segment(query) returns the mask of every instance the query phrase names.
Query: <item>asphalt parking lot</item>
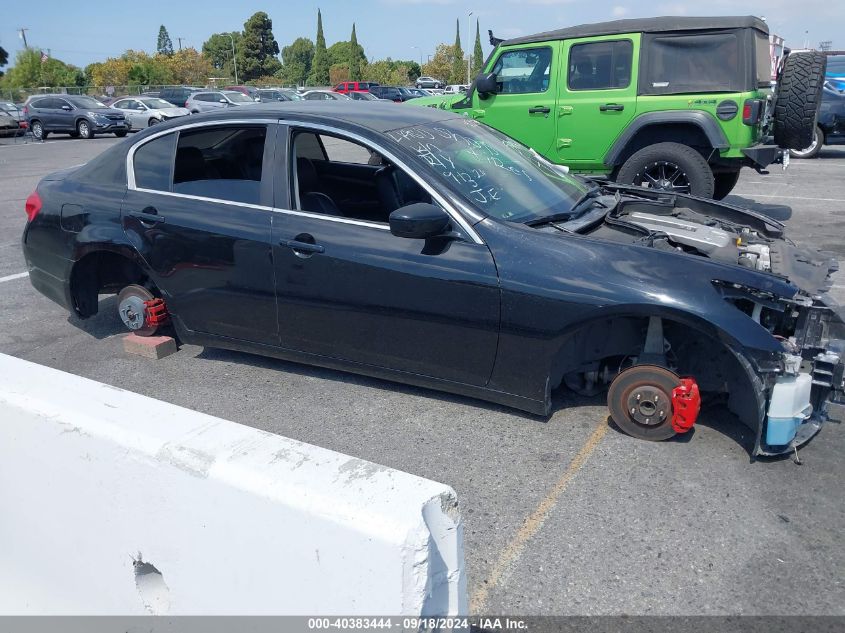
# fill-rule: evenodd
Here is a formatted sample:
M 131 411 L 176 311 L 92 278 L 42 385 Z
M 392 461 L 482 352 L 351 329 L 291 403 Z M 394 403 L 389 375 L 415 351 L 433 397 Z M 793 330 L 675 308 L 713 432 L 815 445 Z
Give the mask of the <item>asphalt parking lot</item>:
M 30 287 L 19 241 L 25 223 L 24 200 L 44 174 L 86 161 L 119 140 L 109 137 L 86 141 L 57 136 L 44 143 L 0 143 L 0 351 L 211 414 L 448 483 L 457 490 L 462 506 L 472 611 L 478 613 L 599 615 L 603 614 L 845 614 L 845 547 L 840 533 L 845 521 L 845 427 L 830 423 L 801 453 L 801 467 L 786 459 L 750 461 L 751 435 L 724 409 L 706 410 L 692 433 L 677 441 L 650 443 L 637 441 L 610 427 L 602 398 L 585 399 L 559 391 L 550 419 L 534 417 L 476 400 L 246 354 L 188 346 L 160 362 L 124 355 L 114 298 L 102 298 L 99 316 L 84 322 L 72 317 Z M 786 222 L 793 240 L 836 252 L 845 262 L 845 149 L 826 148 L 818 160 L 794 161 L 786 173 L 777 168 L 767 177 L 746 169 L 730 202 L 756 207 Z M 832 293 L 845 303 L 845 275 L 839 273 Z

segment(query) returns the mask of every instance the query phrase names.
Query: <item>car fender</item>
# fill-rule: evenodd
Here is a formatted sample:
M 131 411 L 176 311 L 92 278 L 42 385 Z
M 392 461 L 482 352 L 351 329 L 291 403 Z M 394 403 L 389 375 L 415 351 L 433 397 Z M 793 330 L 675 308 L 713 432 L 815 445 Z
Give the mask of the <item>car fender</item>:
M 628 145 L 637 134 L 646 128 L 669 124 L 689 124 L 698 128 L 702 131 L 713 148 L 721 150 L 729 149 L 730 145 L 724 132 L 714 117 L 705 111 L 696 110 L 688 111 L 672 111 L 650 112 L 635 117 L 613 144 L 604 159 L 604 164 L 609 167 L 615 166 L 621 162 L 620 158 Z

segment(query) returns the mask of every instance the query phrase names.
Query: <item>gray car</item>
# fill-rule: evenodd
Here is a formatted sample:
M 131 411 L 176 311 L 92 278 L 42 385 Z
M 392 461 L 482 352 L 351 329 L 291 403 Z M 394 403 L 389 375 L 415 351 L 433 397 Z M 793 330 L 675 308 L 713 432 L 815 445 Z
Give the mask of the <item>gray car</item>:
M 209 91 L 197 92 L 190 95 L 186 101 L 185 106 L 190 112 L 195 113 L 206 112 L 234 106 L 255 105 L 258 103 L 246 95 L 237 91 L 220 90 L 216 91 Z
M 91 139 L 98 133 L 112 133 L 119 137 L 126 136 L 129 126 L 123 112 L 109 107 L 91 96 L 57 94 L 55 95 L 41 95 L 30 97 L 23 108 L 25 117 L 34 137 L 38 139 L 44 139 L 52 132 L 65 133 L 75 138 L 80 137 Z
M 176 107 L 164 100 L 159 98 L 141 96 L 132 98 L 122 98 L 114 102 L 111 107 L 122 111 L 134 130 L 142 129 L 165 121 L 174 118 L 191 114 L 190 110 L 186 108 Z
M 326 90 L 310 90 L 302 93 L 302 97 L 306 100 L 334 100 L 343 101 L 352 100 L 344 94 Z

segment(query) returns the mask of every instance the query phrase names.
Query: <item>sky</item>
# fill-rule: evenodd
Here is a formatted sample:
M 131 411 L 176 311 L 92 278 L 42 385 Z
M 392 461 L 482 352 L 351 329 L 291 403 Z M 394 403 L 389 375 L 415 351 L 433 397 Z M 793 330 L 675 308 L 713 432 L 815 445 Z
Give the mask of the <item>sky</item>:
M 766 17 L 771 31 L 785 37 L 788 47 L 802 47 L 807 40 L 813 46 L 824 40 L 832 40 L 834 49 L 845 49 L 845 0 L 709 0 L 705 3 L 676 0 L 643 2 L 630 0 L 324 0 L 298 0 L 269 3 L 180 0 L 142 0 L 115 3 L 110 11 L 79 20 L 79 5 L 65 0 L 41 0 L 38 12 L 6 12 L 0 26 L 0 45 L 10 53 L 10 66 L 23 43 L 15 29 L 25 27 L 29 46 L 50 51 L 52 56 L 81 67 L 118 55 L 128 49 L 154 51 L 160 24 L 164 23 L 177 49 L 179 36 L 183 45 L 198 48 L 214 32 L 241 30 L 245 21 L 256 11 L 266 11 L 273 22 L 273 31 L 281 49 L 301 35 L 315 40 L 317 7 L 321 8 L 327 45 L 349 38 L 354 21 L 359 42 L 370 59 L 411 59 L 425 62 L 438 43 L 453 43 L 456 19 L 460 20 L 463 49 L 474 39 L 476 16 L 480 21 L 485 57 L 490 51 L 485 32 L 491 28 L 497 36 L 507 38 L 591 22 L 661 15 L 731 15 L 748 14 Z M 467 14 L 473 11 L 471 37 L 467 39 Z

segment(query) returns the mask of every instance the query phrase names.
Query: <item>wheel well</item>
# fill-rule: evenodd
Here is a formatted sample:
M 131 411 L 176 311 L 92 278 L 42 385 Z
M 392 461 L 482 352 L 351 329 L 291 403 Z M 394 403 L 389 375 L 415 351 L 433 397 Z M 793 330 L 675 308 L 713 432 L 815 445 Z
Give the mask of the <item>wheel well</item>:
M 98 310 L 98 294 L 116 294 L 128 284 L 138 284 L 142 285 L 148 281 L 147 275 L 135 261 L 121 254 L 105 251 L 88 253 L 73 266 L 70 279 L 70 289 L 75 311 L 82 318 L 87 318 L 96 314 Z
M 686 323 L 663 316 L 662 321 L 664 340 L 668 345 L 665 351 L 668 366 L 682 376 L 692 376 L 702 391 L 728 395 L 728 407 L 750 428 L 756 429 L 759 424 L 759 402 L 753 395 L 759 392 L 760 382 L 748 363 L 742 364 L 733 350 L 713 332 L 708 332 L 692 327 Z M 566 340 L 551 371 L 550 384 L 554 387 L 559 386 L 567 374 L 594 372 L 605 375 L 610 379 L 633 362 L 633 358 L 642 355 L 648 329 L 649 316 L 618 316 L 590 322 L 573 332 Z
M 649 125 L 639 130 L 630 140 L 615 161 L 615 166 L 620 167 L 636 152 L 648 146 L 663 142 L 673 142 L 692 147 L 701 153 L 704 158 L 708 159 L 713 149 L 712 145 L 703 130 L 696 125 L 689 123 L 666 123 Z

